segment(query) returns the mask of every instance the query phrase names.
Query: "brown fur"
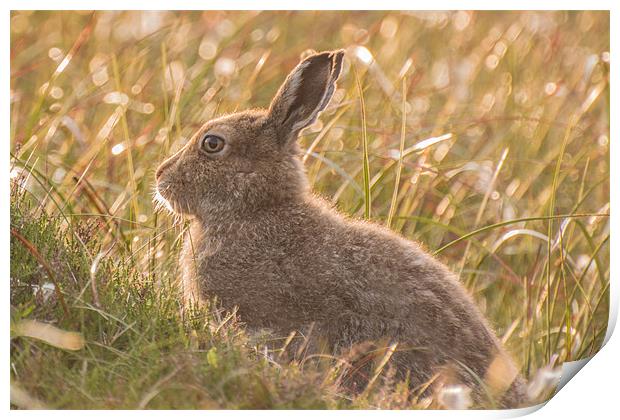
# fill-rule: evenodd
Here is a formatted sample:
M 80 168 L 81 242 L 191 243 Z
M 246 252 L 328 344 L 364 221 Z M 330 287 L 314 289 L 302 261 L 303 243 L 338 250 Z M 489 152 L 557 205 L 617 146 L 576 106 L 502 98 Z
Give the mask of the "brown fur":
M 238 307 L 238 315 L 250 328 L 270 330 L 283 337 L 314 325 L 313 335 L 327 343 L 331 351 L 342 354 L 356 344 L 367 341 L 400 343 L 391 360 L 402 376 L 409 370 L 412 386 L 419 386 L 448 365 L 456 372 L 457 381 L 474 388 L 476 395 L 483 395 L 480 386 L 463 365 L 484 379 L 490 364 L 499 357 L 515 376 L 510 388 L 500 401 L 503 406 L 516 406 L 524 402 L 523 381 L 485 320 L 454 274 L 414 243 L 379 225 L 343 216 L 311 192 L 300 160 L 296 139 L 299 132 L 315 120 L 334 92 L 343 57 L 342 51 L 317 54 L 306 59 L 290 74 L 267 110 L 254 110 L 222 117 L 206 123 L 184 148 L 164 162 L 157 171 L 158 192 L 176 212 L 193 218 L 182 256 L 184 289 L 187 301 L 197 301 L 216 295 L 224 308 Z M 200 148 L 206 132 L 226 140 L 225 151 L 211 156 Z

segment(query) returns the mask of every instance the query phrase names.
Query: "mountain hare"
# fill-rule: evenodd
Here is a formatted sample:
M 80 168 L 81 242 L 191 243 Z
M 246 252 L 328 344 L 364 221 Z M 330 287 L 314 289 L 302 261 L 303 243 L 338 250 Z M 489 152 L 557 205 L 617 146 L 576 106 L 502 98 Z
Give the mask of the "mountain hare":
M 449 371 L 444 383 L 463 384 L 473 390 L 474 398 L 484 404 L 491 393 L 499 406 L 514 407 L 524 403 L 524 383 L 512 361 L 459 281 L 444 265 L 426 253 L 415 243 L 379 225 L 346 217 L 312 194 L 299 157 L 300 150 L 296 142 L 299 132 L 312 124 L 331 99 L 341 70 L 344 51 L 316 53 L 303 60 L 288 76 L 267 110 L 252 110 L 229 115 L 207 122 L 181 150 L 163 162 L 157 170 L 157 197 L 173 212 L 191 217 L 191 226 L 182 252 L 183 284 L 186 303 L 216 296 L 223 308 L 230 310 L 236 307 L 241 320 L 251 329 L 270 330 L 285 338 L 293 331 L 307 331 L 312 326 L 313 342 L 325 344 L 331 353 L 341 354 L 361 343 L 379 343 L 394 352 L 389 360 L 400 378 L 408 378 L 412 387 L 422 389 Z

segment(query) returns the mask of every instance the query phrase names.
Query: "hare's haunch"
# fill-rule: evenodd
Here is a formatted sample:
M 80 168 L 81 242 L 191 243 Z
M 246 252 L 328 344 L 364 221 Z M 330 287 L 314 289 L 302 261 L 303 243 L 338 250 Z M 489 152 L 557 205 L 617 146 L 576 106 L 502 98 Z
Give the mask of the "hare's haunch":
M 279 336 L 287 337 L 291 331 L 307 331 L 312 325 L 313 348 L 341 354 L 364 342 L 396 349 L 389 360 L 402 378 L 408 374 L 412 387 L 420 387 L 432 379 L 468 385 L 481 402 L 491 393 L 503 407 L 524 404 L 523 380 L 486 321 L 454 274 L 414 243 L 379 225 L 346 217 L 311 193 L 301 161 L 296 140 L 300 131 L 314 122 L 319 114 L 329 103 L 342 67 L 343 51 L 317 53 L 302 61 L 288 76 L 267 110 L 253 110 L 229 115 L 207 122 L 181 150 L 161 164 L 157 171 L 157 196 L 174 212 L 192 217 L 191 227 L 186 239 L 182 259 L 184 294 L 187 302 L 216 296 L 225 309 L 239 308 L 237 313 L 248 328 L 270 330 Z

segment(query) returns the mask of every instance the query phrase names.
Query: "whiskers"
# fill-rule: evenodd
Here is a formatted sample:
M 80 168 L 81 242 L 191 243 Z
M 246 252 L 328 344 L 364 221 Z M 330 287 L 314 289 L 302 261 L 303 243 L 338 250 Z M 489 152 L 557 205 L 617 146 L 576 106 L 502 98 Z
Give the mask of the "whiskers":
M 173 214 L 175 213 L 174 209 L 171 203 L 165 198 L 163 196 L 160 192 L 157 186 L 155 186 L 153 192 L 153 202 L 155 205 L 154 211 L 158 212 L 165 209 L 166 210 Z
M 181 226 L 183 223 L 182 212 L 175 208 L 177 203 L 172 203 L 162 195 L 158 187 L 156 185 L 153 190 L 153 195 L 154 211 L 158 213 L 162 211 L 165 211 L 173 217 L 173 226 Z M 168 190 L 171 187 L 165 187 L 164 192 Z

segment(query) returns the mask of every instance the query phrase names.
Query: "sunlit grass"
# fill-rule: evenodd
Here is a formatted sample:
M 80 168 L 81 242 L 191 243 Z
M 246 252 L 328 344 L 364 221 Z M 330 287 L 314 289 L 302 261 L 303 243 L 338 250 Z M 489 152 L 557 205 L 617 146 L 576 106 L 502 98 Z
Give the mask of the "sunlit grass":
M 153 12 L 12 12 L 11 17 L 11 311 L 12 317 L 11 370 L 16 406 L 87 407 L 216 407 L 417 408 L 467 403 L 467 390 L 449 389 L 434 401 L 419 401 L 406 386 L 392 386 L 389 372 L 382 372 L 370 391 L 355 399 L 338 386 L 345 360 L 292 364 L 250 348 L 242 329 L 226 315 L 200 312 L 182 319 L 175 283 L 180 275 L 176 257 L 187 225 L 153 209 L 153 183 L 156 164 L 176 150 L 209 118 L 249 107 L 266 107 L 283 79 L 305 51 L 345 48 L 347 53 L 338 89 L 325 113 L 300 137 L 304 162 L 313 188 L 345 213 L 383 223 L 425 247 L 453 269 L 472 294 L 530 382 L 531 394 L 544 399 L 561 363 L 593 355 L 601 345 L 606 330 L 609 300 L 609 13 L 598 12 Z M 33 321 L 52 323 L 63 333 L 81 333 L 86 342 L 82 350 L 65 350 L 19 334 L 20 323 Z

